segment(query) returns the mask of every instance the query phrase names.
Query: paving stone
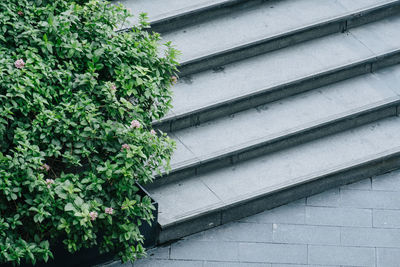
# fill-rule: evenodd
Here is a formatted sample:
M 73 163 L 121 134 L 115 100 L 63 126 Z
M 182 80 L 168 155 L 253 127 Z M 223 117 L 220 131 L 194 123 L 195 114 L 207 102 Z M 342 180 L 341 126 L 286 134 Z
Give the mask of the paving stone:
M 203 267 L 203 262 L 201 261 L 196 261 L 190 260 L 186 261 L 182 260 L 150 260 L 146 259 L 146 260 L 139 261 L 134 263 L 132 267 Z
M 199 233 L 189 237 L 187 239 L 198 241 L 232 241 L 255 242 L 272 242 L 272 224 L 258 224 L 254 223 L 234 222 Z
M 358 182 L 346 185 L 341 187 L 341 189 L 356 190 L 371 190 L 372 188 L 371 183 L 371 179 L 364 179 Z
M 395 191 L 400 191 L 400 173 L 399 171 L 395 171 L 378 177 L 374 177 L 372 180 L 372 186 L 373 190 Z
M 400 229 L 391 229 L 369 228 L 362 228 L 344 227 L 341 231 L 341 239 L 342 245 L 347 246 L 352 246 L 375 247 L 387 247 L 400 248 Z
M 364 227 L 372 227 L 372 210 L 368 209 L 343 208 L 327 207 L 320 207 L 306 206 L 306 224 L 317 225 L 345 226 Z
M 340 245 L 340 227 L 320 226 L 297 225 L 283 224 L 273 224 L 273 238 L 274 242 L 279 243 L 307 244 L 332 245 Z
M 374 210 L 373 213 L 373 225 L 374 227 L 387 228 L 400 228 L 400 211 L 394 210 Z
M 296 264 L 289 264 L 291 265 L 285 264 L 272 264 L 272 267 L 340 267 L 342 266 L 328 265 L 312 265 L 306 264 L 302 265 Z
M 400 266 L 400 249 L 386 248 L 377 248 L 377 267 L 396 267 Z
M 203 260 L 226 261 L 238 261 L 239 257 L 238 254 L 238 250 L 239 244 L 234 242 L 221 242 L 199 241 L 186 240 L 183 242 L 178 242 L 171 245 L 171 252 L 170 257 L 171 259 L 192 260 Z
M 389 48 L 395 49 L 397 45 L 396 45 L 400 40 L 399 34 L 396 34 L 398 29 L 394 25 L 398 22 L 400 22 L 400 16 L 393 16 L 374 23 L 368 24 L 361 27 L 350 29 L 350 33 L 358 39 L 371 50 L 376 53 L 380 53 L 385 50 Z
M 336 189 L 329 190 L 324 192 L 307 198 L 307 202 L 306 202 L 308 206 L 331 206 L 336 207 L 340 205 L 340 195 L 339 188 L 334 188 Z
M 302 200 L 270 210 L 261 213 L 253 216 L 242 219 L 241 221 L 245 222 L 264 223 L 292 223 L 301 224 L 305 222 L 305 213 L 304 198 Z
M 307 263 L 307 245 L 279 244 L 255 243 L 239 243 L 239 260 L 247 262 L 282 263 Z
M 178 166 L 185 162 L 190 163 L 196 162 L 198 161 L 193 152 L 188 149 L 178 138 L 173 135 L 169 136 L 174 139 L 176 143 L 176 149 L 171 159 L 171 167 Z
M 373 248 L 346 247 L 340 246 L 318 246 L 310 245 L 308 248 L 308 263 L 313 264 L 339 265 L 346 266 L 375 266 L 375 249 Z
M 101 265 L 101 267 L 132 267 L 133 265 L 134 264 L 130 262 L 124 263 L 123 263 L 120 261 L 115 261 L 113 262 L 112 262 Z M 136 267 L 136 265 L 134 266 Z
M 236 262 L 213 262 L 205 261 L 204 263 L 204 267 L 271 267 L 271 264 L 267 263 L 254 263 Z
M 147 250 L 148 258 L 153 259 L 169 259 L 170 247 L 171 246 L 165 246 L 163 247 L 158 247 L 153 249 Z
M 373 74 L 382 81 L 390 88 L 395 92 L 400 95 L 400 88 L 398 85 L 400 82 L 400 69 L 398 65 L 378 70 Z M 395 171 L 392 173 L 399 173 L 399 171 Z
M 368 191 L 363 192 L 358 190 L 341 190 L 341 196 L 340 205 L 344 207 L 370 208 L 383 209 L 400 209 L 400 194 L 397 192 Z
M 202 208 L 205 209 L 221 202 L 213 192 L 196 177 L 194 179 L 188 180 L 173 184 L 170 184 L 163 186 L 161 191 L 157 190 L 150 190 L 151 196 L 159 202 L 159 224 L 167 224 L 174 220 L 178 217 Z M 176 197 L 180 197 L 180 200 L 177 201 Z M 174 218 L 173 215 L 179 215 Z
M 208 259 L 203 266 L 248 266 L 252 267 L 267 266 L 281 267 L 320 266 L 374 266 L 375 259 L 380 267 L 398 266 L 400 249 L 377 248 L 377 259 L 375 257 L 375 247 L 400 247 L 400 229 L 380 229 L 384 227 L 398 227 L 398 218 L 400 211 L 392 210 L 374 210 L 374 226 L 379 228 L 371 228 L 371 209 L 332 207 L 304 206 L 304 199 L 245 219 L 238 223 L 233 223 L 198 234 L 172 245 L 172 260 L 166 261 L 155 259 L 150 259 L 139 261 L 139 267 L 144 266 L 201 266 L 201 261 Z M 265 225 L 268 230 L 273 223 L 286 227 L 286 231 L 278 226 L 275 236 L 280 236 L 278 240 L 270 241 L 278 243 L 246 243 L 233 240 L 246 239 L 245 226 L 250 225 L 256 226 L 260 225 L 260 232 Z M 308 224 L 324 224 L 340 226 L 358 226 L 356 227 L 341 227 L 342 246 L 331 246 L 311 245 L 317 241 L 324 240 L 323 231 L 313 230 Z M 281 214 L 289 215 L 301 210 L 297 218 L 302 220 L 300 225 L 286 225 L 278 222 L 282 220 L 287 221 L 293 221 L 293 216 L 290 220 Z M 307 251 L 306 246 L 290 244 L 276 244 L 282 242 L 303 242 L 309 245 L 308 251 L 309 263 L 301 255 Z M 370 190 L 344 190 L 350 192 L 360 192 L 357 196 L 363 199 L 369 196 Z M 166 257 L 167 247 L 156 253 L 160 257 Z M 333 203 L 323 199 L 323 193 L 317 196 L 325 205 Z M 341 200 L 333 197 L 334 205 L 342 205 Z M 249 239 L 254 238 L 254 233 L 250 227 L 248 233 Z M 380 193 L 390 195 L 394 192 L 386 191 L 376 191 Z M 326 194 L 332 202 L 332 191 Z M 312 204 L 319 205 L 315 197 Z M 231 242 L 219 242 L 225 238 Z M 386 179 L 391 177 L 386 176 L 378 178 Z M 320 240 L 312 235 L 320 236 Z M 239 234 L 234 233 L 236 228 Z M 242 221 L 252 222 L 246 224 Z M 222 230 L 219 234 L 217 229 Z M 120 266 L 117 262 L 116 267 Z

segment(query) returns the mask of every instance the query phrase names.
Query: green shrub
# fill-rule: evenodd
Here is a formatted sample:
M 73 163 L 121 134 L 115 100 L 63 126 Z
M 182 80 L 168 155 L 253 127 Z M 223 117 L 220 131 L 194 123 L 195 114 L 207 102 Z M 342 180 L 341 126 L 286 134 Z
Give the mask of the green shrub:
M 127 20 L 129 12 L 119 6 L 110 5 L 100 0 L 84 1 L 56 0 L 0 0 L 0 263 L 10 262 L 18 264 L 25 261 L 32 263 L 52 257 L 51 249 L 56 241 L 61 239 L 70 253 L 97 244 L 102 252 L 114 251 L 123 261 L 132 260 L 144 255 L 143 239 L 138 229 L 141 220 L 152 220 L 152 206 L 149 197 L 140 197 L 135 182 L 146 183 L 151 182 L 154 172 L 167 167 L 174 144 L 165 134 L 151 130 L 151 122 L 162 117 L 170 109 L 171 95 L 170 87 L 176 71 L 175 50 L 168 45 L 164 56 L 158 56 L 159 35 L 146 33 L 147 23 L 143 20 L 129 32 L 118 34 L 114 31 Z

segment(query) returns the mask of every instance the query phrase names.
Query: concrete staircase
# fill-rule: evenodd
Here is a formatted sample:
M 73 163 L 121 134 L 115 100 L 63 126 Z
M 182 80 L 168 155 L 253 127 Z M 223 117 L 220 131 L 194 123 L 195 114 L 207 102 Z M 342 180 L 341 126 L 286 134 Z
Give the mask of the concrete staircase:
M 174 107 L 168 116 L 153 125 L 167 132 L 177 143 L 177 150 L 172 160 L 172 170 L 156 180 L 148 189 L 159 204 L 160 244 L 197 232 L 345 184 L 400 168 L 400 64 L 400 0 L 283 0 L 279 1 L 253 0 L 126 0 L 121 2 L 136 12 L 148 11 L 154 29 L 161 32 L 165 41 L 171 40 L 182 52 L 180 81 L 174 88 Z

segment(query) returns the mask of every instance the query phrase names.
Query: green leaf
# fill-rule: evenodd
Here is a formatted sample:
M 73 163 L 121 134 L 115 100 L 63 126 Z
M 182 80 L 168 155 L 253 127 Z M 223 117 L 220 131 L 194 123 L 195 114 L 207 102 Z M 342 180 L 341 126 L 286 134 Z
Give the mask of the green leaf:
M 98 58 L 104 53 L 104 48 L 99 48 L 101 49 L 98 49 L 94 51 L 94 55 Z
M 74 211 L 75 209 L 72 203 L 67 203 L 64 208 L 65 211 Z
M 114 32 L 115 25 L 121 25 L 130 18 L 122 6 L 110 5 L 105 1 L 76 1 L 25 0 L 20 1 L 0 1 L 0 119 L 0 190 L 4 200 L 0 204 L 0 261 L 14 265 L 40 263 L 52 257 L 52 247 L 43 243 L 54 244 L 62 236 L 65 247 L 73 252 L 96 244 L 105 251 L 112 251 L 125 261 L 133 260 L 145 254 L 140 245 L 143 241 L 138 229 L 139 225 L 151 217 L 151 201 L 137 195 L 136 182 L 145 183 L 153 180 L 153 173 L 168 168 L 174 145 L 166 135 L 153 136 L 149 133 L 152 121 L 161 119 L 171 108 L 171 76 L 176 75 L 176 52 L 169 43 L 162 57 L 159 53 L 160 35 L 147 30 L 148 23 L 142 21 L 126 34 Z M 140 129 L 127 129 L 134 118 L 142 123 Z M 26 63 L 22 68 L 16 68 L 15 63 L 19 58 Z M 114 207 L 114 214 L 104 214 L 105 207 Z M 120 151 L 124 143 L 132 145 L 129 151 Z
M 82 206 L 84 202 L 83 201 L 80 197 L 77 197 L 74 202 L 76 206 L 80 207 L 81 206 Z

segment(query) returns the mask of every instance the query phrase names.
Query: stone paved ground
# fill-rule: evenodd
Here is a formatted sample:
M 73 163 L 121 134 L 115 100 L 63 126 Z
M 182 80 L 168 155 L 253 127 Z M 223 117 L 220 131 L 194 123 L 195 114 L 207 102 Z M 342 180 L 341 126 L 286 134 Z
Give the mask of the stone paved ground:
M 254 216 L 203 232 L 193 235 L 175 243 L 149 251 L 149 257 L 134 264 L 134 267 L 172 266 L 233 267 L 245 266 L 254 267 L 269 266 L 273 267 L 284 266 L 292 267 L 303 266 L 376 266 L 381 267 L 400 266 L 400 171 L 366 180 L 319 194 Z M 122 265 L 115 262 L 108 267 L 128 266 L 133 264 Z

